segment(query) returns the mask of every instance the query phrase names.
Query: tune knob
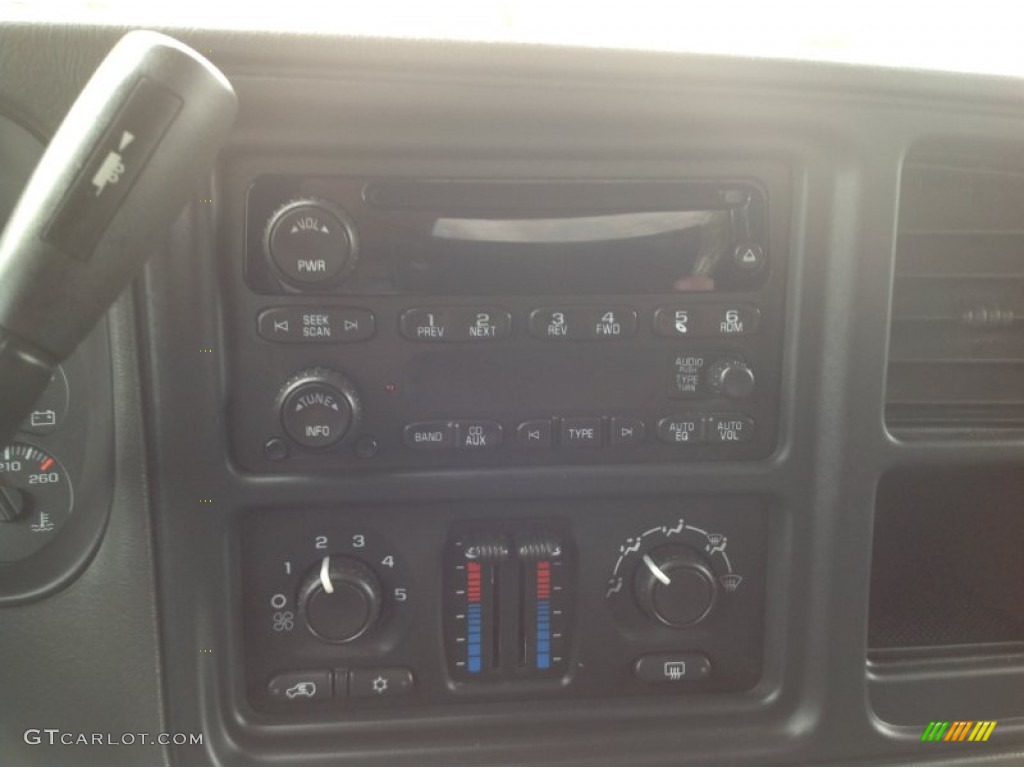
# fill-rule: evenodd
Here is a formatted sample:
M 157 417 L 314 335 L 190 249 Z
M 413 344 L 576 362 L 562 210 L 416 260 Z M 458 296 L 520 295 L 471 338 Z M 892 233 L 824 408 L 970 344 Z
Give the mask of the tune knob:
M 636 570 L 634 586 L 637 603 L 644 612 L 656 621 L 671 627 L 682 627 L 691 626 L 703 620 L 713 608 L 716 596 L 716 587 L 714 575 L 707 561 L 695 550 L 681 545 L 668 545 L 644 554 Z
M 301 372 L 288 381 L 282 389 L 278 399 L 283 429 L 291 439 L 306 448 L 323 449 L 334 445 L 356 430 L 361 416 L 361 406 L 357 391 L 350 381 L 336 372 L 325 369 L 314 368 Z
M 378 577 L 367 565 L 353 558 L 338 556 L 325 556 L 316 568 L 308 574 L 300 588 L 299 599 L 299 610 L 312 634 L 324 641 L 339 644 L 350 642 L 365 634 L 379 617 L 382 603 L 382 591 Z
M 749 397 L 753 392 L 756 381 L 753 371 L 744 361 L 737 357 L 727 357 L 716 361 L 709 369 L 707 375 L 708 386 L 713 393 L 734 399 L 741 399 Z
M 354 267 L 358 252 L 358 241 L 354 224 L 344 211 L 324 201 L 312 199 L 290 201 L 271 215 L 264 233 L 264 250 L 271 263 L 286 281 L 300 288 L 306 288 L 335 282 Z

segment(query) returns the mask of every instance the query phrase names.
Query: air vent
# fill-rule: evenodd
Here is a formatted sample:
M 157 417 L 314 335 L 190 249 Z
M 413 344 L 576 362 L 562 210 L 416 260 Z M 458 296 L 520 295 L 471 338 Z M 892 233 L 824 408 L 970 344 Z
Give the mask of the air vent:
M 909 161 L 903 171 L 892 309 L 886 418 L 892 429 L 1024 429 L 1024 172 L 977 161 L 949 162 Z

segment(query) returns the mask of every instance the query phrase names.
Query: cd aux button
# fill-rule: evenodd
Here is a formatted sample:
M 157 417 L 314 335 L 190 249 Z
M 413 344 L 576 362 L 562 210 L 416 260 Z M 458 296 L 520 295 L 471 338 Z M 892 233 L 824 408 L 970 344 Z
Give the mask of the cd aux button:
M 501 444 L 503 435 L 501 425 L 493 421 L 463 421 L 458 423 L 458 446 L 463 449 L 476 450 L 483 450 L 492 448 Z

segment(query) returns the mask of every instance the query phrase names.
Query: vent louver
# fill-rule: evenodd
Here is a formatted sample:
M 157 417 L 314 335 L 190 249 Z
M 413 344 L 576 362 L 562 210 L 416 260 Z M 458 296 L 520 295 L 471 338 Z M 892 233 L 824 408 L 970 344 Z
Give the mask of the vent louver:
M 889 355 L 886 420 L 893 430 L 913 428 L 979 429 L 1024 428 L 1024 171 L 1011 170 L 977 160 L 942 164 L 924 161 L 906 163 L 902 177 Z

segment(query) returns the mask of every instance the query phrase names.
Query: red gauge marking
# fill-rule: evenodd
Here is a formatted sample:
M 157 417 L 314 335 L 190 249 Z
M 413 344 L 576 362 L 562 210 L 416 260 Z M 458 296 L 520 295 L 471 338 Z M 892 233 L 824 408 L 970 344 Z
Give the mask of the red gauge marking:
M 45 460 L 40 466 L 40 470 L 44 472 L 48 470 L 54 463 L 54 459 L 51 457 Z

